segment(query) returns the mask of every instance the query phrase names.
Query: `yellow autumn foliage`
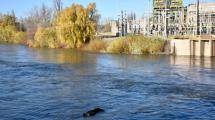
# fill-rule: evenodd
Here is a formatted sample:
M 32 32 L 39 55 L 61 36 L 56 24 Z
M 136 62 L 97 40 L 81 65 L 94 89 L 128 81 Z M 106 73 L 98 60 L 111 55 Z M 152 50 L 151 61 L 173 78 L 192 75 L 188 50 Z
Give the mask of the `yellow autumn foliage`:
M 17 30 L 15 26 L 14 26 L 8 25 L 10 26 L 0 26 L 0 42 L 11 43 L 22 43 L 24 39 L 26 34 L 24 32 L 18 31 Z
M 119 53 L 136 54 L 155 54 L 161 52 L 163 52 L 162 51 L 164 47 L 164 40 L 163 40 L 159 38 L 146 37 L 141 35 L 135 35 L 131 36 L 121 37 L 119 38 L 114 40 L 109 44 L 107 48 L 107 52 L 115 53 Z
M 107 50 L 108 52 L 115 53 L 127 53 L 128 51 L 128 47 L 129 47 L 127 43 L 127 42 L 124 37 L 120 38 L 119 38 L 115 40 L 114 40 L 108 45 Z
M 38 28 L 38 29 L 35 35 L 34 42 L 30 41 L 29 44 L 29 46 L 34 47 L 45 47 L 54 48 L 58 48 L 57 41 L 56 30 L 52 28 Z
M 104 40 L 96 38 L 95 39 L 90 41 L 90 43 L 86 46 L 85 50 L 96 52 L 105 52 L 107 47 L 107 44 Z
M 35 36 L 35 40 L 30 42 L 30 46 L 37 47 L 61 48 L 78 48 L 82 47 L 83 44 L 89 43 L 95 34 L 96 30 L 96 21 L 93 19 L 94 17 L 96 6 L 94 3 L 90 3 L 86 8 L 81 5 L 77 4 L 73 4 L 73 5 L 59 12 L 52 26 L 48 28 L 39 28 L 36 33 Z
M 2 14 L 0 17 L 0 42 L 7 43 L 23 43 L 26 36 L 26 34 L 21 30 L 20 29 L 20 23 L 18 22 L 14 13 L 10 14 Z

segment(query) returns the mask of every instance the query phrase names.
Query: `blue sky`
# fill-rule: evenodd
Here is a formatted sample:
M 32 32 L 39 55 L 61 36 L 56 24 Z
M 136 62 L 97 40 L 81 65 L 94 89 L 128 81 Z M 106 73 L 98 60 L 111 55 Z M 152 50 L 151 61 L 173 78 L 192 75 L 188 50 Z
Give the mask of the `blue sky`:
M 82 4 L 86 6 L 88 3 L 92 2 L 96 2 L 97 6 L 97 10 L 98 9 L 100 14 L 102 14 L 102 18 L 104 19 L 111 18 L 116 18 L 119 13 L 121 10 L 125 10 L 129 13 L 131 12 L 135 12 L 136 13 L 138 17 L 143 17 L 141 16 L 149 14 L 150 9 L 152 9 L 152 0 L 62 0 L 64 4 L 64 7 L 71 5 L 73 3 L 78 3 Z M 2 13 L 6 13 L 11 11 L 14 10 L 17 16 L 24 16 L 29 13 L 29 10 L 35 6 L 39 6 L 44 3 L 45 4 L 48 6 L 52 7 L 52 0 L 0 0 L 0 12 Z M 184 4 L 186 5 L 195 1 L 196 0 L 184 0 Z M 201 0 L 204 1 L 211 2 L 215 2 L 215 0 Z

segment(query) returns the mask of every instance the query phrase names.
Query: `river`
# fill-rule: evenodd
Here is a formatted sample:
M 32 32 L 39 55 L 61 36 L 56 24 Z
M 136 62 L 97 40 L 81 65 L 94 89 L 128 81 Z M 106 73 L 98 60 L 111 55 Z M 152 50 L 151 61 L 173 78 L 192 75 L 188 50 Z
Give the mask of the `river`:
M 82 114 L 87 111 L 97 107 L 103 108 L 106 111 L 86 120 L 172 120 L 176 119 L 185 120 L 211 120 L 215 119 L 215 59 L 211 58 L 206 58 L 174 57 L 164 55 L 158 56 L 117 55 L 115 54 L 100 54 L 83 52 L 67 49 L 35 49 L 17 45 L 0 45 L 0 119 L 5 120 L 83 120 Z

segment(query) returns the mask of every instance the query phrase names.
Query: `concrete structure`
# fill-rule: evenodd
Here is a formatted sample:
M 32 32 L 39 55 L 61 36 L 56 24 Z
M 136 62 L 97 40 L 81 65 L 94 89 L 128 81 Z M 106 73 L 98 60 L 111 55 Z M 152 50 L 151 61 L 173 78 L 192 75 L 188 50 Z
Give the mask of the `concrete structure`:
M 119 31 L 118 22 L 114 20 L 112 20 L 111 23 L 111 33 L 117 35 Z
M 171 53 L 175 55 L 190 56 L 209 56 L 207 57 L 215 56 L 215 37 L 211 36 L 201 36 L 197 38 L 180 39 L 175 39 L 171 40 Z

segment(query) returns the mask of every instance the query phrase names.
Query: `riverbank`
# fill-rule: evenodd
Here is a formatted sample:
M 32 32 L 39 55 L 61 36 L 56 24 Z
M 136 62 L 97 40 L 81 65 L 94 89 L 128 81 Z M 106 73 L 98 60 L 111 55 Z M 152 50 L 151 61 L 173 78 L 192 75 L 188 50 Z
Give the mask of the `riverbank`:
M 115 38 L 107 39 L 96 39 L 91 41 L 90 43 L 83 47 L 85 51 L 89 51 L 103 53 L 109 53 L 128 54 L 158 54 L 162 53 L 162 55 L 165 51 L 165 41 L 159 38 L 153 37 L 148 37 L 140 35 L 131 35 L 133 36 L 128 36 Z
M 154 37 L 148 37 L 140 35 L 131 35 L 133 36 L 118 37 L 107 39 L 95 38 L 88 43 L 87 44 L 83 44 L 82 47 L 78 48 L 69 48 L 65 47 L 65 48 L 60 46 L 58 47 L 46 46 L 40 45 L 42 46 L 33 46 L 32 43 L 33 45 L 32 41 L 29 41 L 25 43 L 23 44 L 25 45 L 29 47 L 36 48 L 49 48 L 56 49 L 54 48 L 69 49 L 76 49 L 87 52 L 94 52 L 104 54 L 104 53 L 123 54 L 134 54 L 138 55 L 145 54 L 154 54 L 152 55 L 159 54 L 169 54 L 169 52 L 165 49 L 168 48 L 168 43 L 162 39 Z M 17 44 L 22 44 L 24 43 L 14 43 Z

